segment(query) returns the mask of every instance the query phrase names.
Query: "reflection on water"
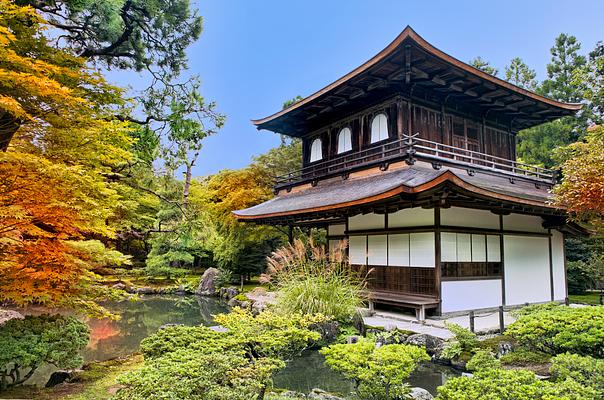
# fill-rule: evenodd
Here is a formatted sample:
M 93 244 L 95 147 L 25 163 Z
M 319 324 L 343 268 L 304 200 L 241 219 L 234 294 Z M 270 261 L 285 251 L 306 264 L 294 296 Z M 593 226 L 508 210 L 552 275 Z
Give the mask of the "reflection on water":
M 88 321 L 91 332 L 91 337 L 88 345 L 83 352 L 84 362 L 95 361 L 102 361 L 130 354 L 137 351 L 142 340 L 146 337 L 157 331 L 159 327 L 165 324 L 204 325 L 213 325 L 212 315 L 227 311 L 227 307 L 220 303 L 217 299 L 193 296 L 150 296 L 137 301 L 106 302 L 102 304 L 110 311 L 121 316 L 120 320 L 102 319 L 95 319 Z
M 336 393 L 344 396 L 352 392 L 354 388 L 352 381 L 345 379 L 339 374 L 331 370 L 324 362 L 324 356 L 316 351 L 306 351 L 300 356 L 288 362 L 286 368 L 278 373 L 274 380 L 274 386 L 278 388 L 284 388 L 308 394 L 313 388 L 320 388 L 329 392 Z M 453 369 L 430 363 L 426 363 L 418 367 L 410 377 L 408 381 L 411 386 L 423 388 L 436 395 L 436 388 L 444 383 L 449 378 L 461 374 Z
M 148 296 L 136 301 L 108 302 L 103 304 L 110 311 L 121 316 L 120 320 L 102 319 L 89 320 L 88 324 L 91 329 L 91 337 L 88 345 L 82 354 L 85 362 L 106 360 L 130 354 L 138 351 L 141 340 L 157 331 L 159 327 L 166 324 L 203 325 L 213 325 L 213 315 L 229 311 L 227 307 L 217 299 L 193 296 Z M 308 393 L 314 388 L 318 388 L 343 395 L 349 394 L 353 389 L 352 381 L 347 380 L 324 364 L 324 356 L 315 351 L 308 351 L 288 362 L 286 368 L 278 373 L 274 381 L 274 387 Z M 419 367 L 409 379 L 410 385 L 425 388 L 435 395 L 437 386 L 442 385 L 447 378 L 460 374 L 450 369 L 429 363 Z M 56 368 L 48 365 L 41 367 L 27 383 L 43 386 Z
M 121 316 L 120 320 L 104 319 L 91 319 L 86 322 L 91 330 L 90 341 L 82 353 L 85 362 L 96 361 L 102 361 L 128 355 L 138 351 L 140 343 L 144 338 L 157 331 L 159 327 L 165 324 L 204 325 L 213 325 L 213 315 L 228 311 L 228 307 L 215 298 L 192 296 L 162 296 L 152 295 L 135 301 L 105 302 L 101 304 L 113 313 Z M 26 383 L 39 386 L 44 386 L 50 376 L 57 368 L 51 365 L 42 365 Z

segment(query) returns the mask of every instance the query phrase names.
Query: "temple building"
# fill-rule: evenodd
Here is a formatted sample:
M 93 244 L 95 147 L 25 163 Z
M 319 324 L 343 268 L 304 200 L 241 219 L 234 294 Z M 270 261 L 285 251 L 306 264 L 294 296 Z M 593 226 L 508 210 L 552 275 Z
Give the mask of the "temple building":
M 408 27 L 395 40 L 373 58 L 333 83 L 285 109 L 265 118 L 253 121 L 256 127 L 301 139 L 303 144 L 303 168 L 277 178 L 274 199 L 235 213 L 240 221 L 289 226 L 313 226 L 327 229 L 330 246 L 347 238 L 350 264 L 371 270 L 368 285 L 372 301 L 416 309 L 420 318 L 427 312 L 439 314 L 552 301 L 564 301 L 567 296 L 564 237 L 583 233 L 580 227 L 568 222 L 564 210 L 552 205 L 550 191 L 558 178 L 558 172 L 516 162 L 516 136 L 518 131 L 576 113 L 582 106 L 553 101 L 467 65 L 436 48 Z

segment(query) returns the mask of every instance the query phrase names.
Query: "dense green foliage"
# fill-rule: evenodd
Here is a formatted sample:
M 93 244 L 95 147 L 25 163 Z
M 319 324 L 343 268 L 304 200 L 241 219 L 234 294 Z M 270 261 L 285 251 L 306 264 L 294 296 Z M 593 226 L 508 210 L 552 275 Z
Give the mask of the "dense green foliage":
M 81 365 L 82 359 L 79 353 L 88 343 L 89 335 L 89 330 L 87 326 L 73 317 L 66 317 L 59 315 L 43 315 L 39 316 L 27 316 L 23 319 L 12 319 L 0 326 L 0 391 L 8 387 L 23 384 L 44 363 L 51 364 L 59 368 L 76 368 Z
M 420 362 L 431 360 L 423 348 L 402 344 L 394 344 L 379 346 L 373 341 L 365 339 L 353 344 L 337 344 L 322 349 L 321 353 L 325 355 L 327 364 L 333 369 L 355 382 L 357 396 L 361 399 L 396 399 L 400 398 L 409 392 L 409 386 L 404 381 L 415 369 Z
M 490 369 L 494 369 L 499 368 L 501 364 L 500 360 L 496 358 L 490 350 L 478 350 L 473 356 L 466 365 L 466 369 L 470 371 L 476 371 Z
M 345 242 L 334 248 L 328 254 L 323 246 L 316 246 L 312 239 L 306 243 L 297 238 L 294 243 L 283 247 L 274 252 L 268 260 L 268 266 L 266 272 L 260 279 L 264 282 L 269 282 L 274 285 L 278 292 L 276 310 L 284 315 L 297 312 L 308 314 L 319 313 L 341 321 L 347 321 L 351 318 L 362 303 L 362 291 L 364 287 L 364 282 L 348 264 L 345 252 Z
M 442 358 L 451 360 L 458 358 L 464 354 L 469 355 L 473 353 L 478 347 L 479 343 L 476 334 L 454 323 L 446 323 L 446 327 L 454 334 L 454 339 L 449 341 L 443 349 L 441 355 Z
M 322 349 L 321 353 L 325 355 L 327 364 L 333 369 L 341 373 L 348 378 L 354 380 L 357 396 L 361 399 L 380 399 L 387 400 L 400 398 L 409 392 L 409 385 L 404 382 L 415 369 L 420 362 L 431 360 L 424 349 L 412 345 L 396 344 L 377 346 L 375 342 L 370 340 L 362 340 L 353 344 L 337 344 Z
M 604 311 L 604 306 L 583 307 L 575 308 L 551 304 L 527 307 L 520 312 L 518 319 L 507 328 L 506 333 L 514 338 L 523 346 L 529 349 L 553 355 L 569 352 L 600 358 L 604 357 Z
M 592 388 L 583 386 L 579 383 L 571 379 L 555 382 L 544 381 L 538 378 L 533 372 L 520 370 L 487 369 L 477 370 L 472 377 L 464 376 L 449 379 L 444 385 L 438 388 L 437 400 L 534 400 L 552 400 L 556 399 L 573 400 L 593 400 L 597 398 L 595 392 Z
M 249 312 L 236 308 L 231 313 L 216 315 L 216 322 L 225 328 L 227 332 L 217 332 L 204 326 L 192 327 L 178 326 L 168 327 L 143 340 L 141 348 L 145 358 L 144 366 L 123 376 L 120 381 L 127 386 L 118 392 L 116 399 L 132 400 L 177 399 L 229 400 L 262 399 L 267 388 L 271 385 L 273 373 L 285 366 L 284 361 L 320 339 L 320 334 L 310 329 L 314 325 L 325 320 L 321 315 L 305 316 L 296 314 L 285 317 L 269 312 L 264 312 L 254 316 Z
M 553 378 L 557 381 L 563 381 L 567 379 L 572 379 L 585 386 L 591 387 L 598 392 L 598 399 L 604 399 L 604 360 L 597 359 L 587 356 L 581 356 L 574 354 L 567 353 L 556 356 L 552 360 L 552 365 L 550 369 Z

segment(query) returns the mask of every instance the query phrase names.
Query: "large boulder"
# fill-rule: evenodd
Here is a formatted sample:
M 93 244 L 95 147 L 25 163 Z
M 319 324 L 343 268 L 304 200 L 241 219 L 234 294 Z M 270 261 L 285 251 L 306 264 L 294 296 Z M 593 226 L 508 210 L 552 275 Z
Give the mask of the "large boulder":
M 215 268 L 208 268 L 203 274 L 199 285 L 195 293 L 202 296 L 214 296 L 217 294 L 216 285 L 216 279 L 219 273 L 219 270 Z
M 420 400 L 431 400 L 435 398 L 425 389 L 417 387 L 413 387 L 412 389 L 411 387 L 410 395 L 409 393 L 411 399 Z
M 424 347 L 426 351 L 429 355 L 434 355 L 440 352 L 444 344 L 444 340 L 434 336 L 426 334 L 414 334 L 409 336 L 406 340 L 406 344 L 417 345 L 415 346 Z

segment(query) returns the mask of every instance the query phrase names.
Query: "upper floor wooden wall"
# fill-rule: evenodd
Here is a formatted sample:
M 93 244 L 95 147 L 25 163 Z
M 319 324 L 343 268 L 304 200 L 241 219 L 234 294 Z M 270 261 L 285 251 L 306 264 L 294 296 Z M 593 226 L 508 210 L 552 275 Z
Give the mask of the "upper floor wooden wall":
M 419 133 L 420 138 L 459 148 L 488 154 L 510 160 L 516 160 L 515 134 L 508 128 L 486 118 L 478 119 L 474 116 L 461 113 L 443 105 L 426 104 L 418 100 L 396 97 L 336 121 L 323 128 L 310 133 L 303 138 L 303 154 L 305 166 L 311 164 L 311 148 L 313 141 L 317 138 L 321 140 L 322 156 L 320 162 L 332 159 L 341 155 L 338 151 L 338 135 L 345 127 L 351 130 L 352 153 L 366 149 L 391 141 L 400 139 L 402 135 Z M 371 142 L 371 125 L 374 117 L 379 114 L 387 115 L 388 139 L 374 143 Z

